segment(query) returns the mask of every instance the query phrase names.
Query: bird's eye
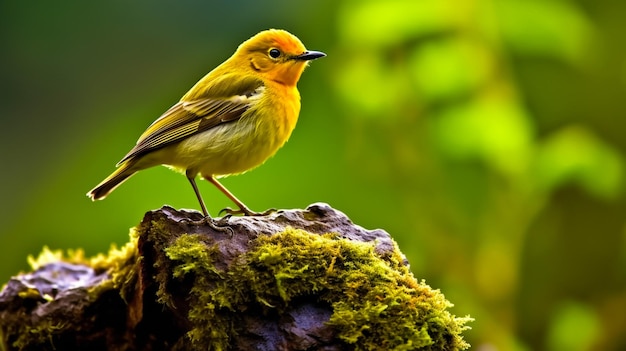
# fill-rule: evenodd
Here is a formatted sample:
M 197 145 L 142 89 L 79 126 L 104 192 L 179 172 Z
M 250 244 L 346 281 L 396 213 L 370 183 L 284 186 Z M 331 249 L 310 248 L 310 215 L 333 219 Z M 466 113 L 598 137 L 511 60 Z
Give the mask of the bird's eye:
M 278 49 L 274 48 L 269 51 L 269 56 L 274 59 L 280 57 L 281 53 Z

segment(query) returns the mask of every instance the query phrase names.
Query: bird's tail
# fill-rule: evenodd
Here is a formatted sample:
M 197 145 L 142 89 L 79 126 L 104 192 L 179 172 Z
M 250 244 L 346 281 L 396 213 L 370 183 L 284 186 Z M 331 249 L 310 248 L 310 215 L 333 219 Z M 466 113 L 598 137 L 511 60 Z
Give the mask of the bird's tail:
M 128 162 L 126 162 L 117 169 L 109 176 L 88 193 L 87 194 L 93 201 L 103 199 L 111 192 L 127 179 L 138 171 Z

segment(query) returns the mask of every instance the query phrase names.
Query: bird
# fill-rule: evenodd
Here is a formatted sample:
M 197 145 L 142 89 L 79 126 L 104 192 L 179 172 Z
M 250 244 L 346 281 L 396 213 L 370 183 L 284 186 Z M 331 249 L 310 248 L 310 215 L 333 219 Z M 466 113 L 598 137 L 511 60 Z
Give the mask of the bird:
M 203 77 L 175 104 L 152 123 L 141 135 L 136 144 L 119 162 L 115 171 L 86 194 L 92 201 L 103 199 L 127 179 L 139 171 L 159 165 L 163 165 L 185 175 L 189 181 L 198 200 L 205 219 L 212 220 L 196 183 L 198 176 L 212 183 L 236 205 L 237 209 L 226 208 L 222 210 L 231 215 L 255 216 L 266 215 L 272 211 L 254 212 L 217 180 L 225 176 L 241 174 L 262 164 L 276 153 L 289 138 L 296 125 L 301 106 L 297 83 L 310 61 L 326 56 L 324 52 L 307 50 L 303 44 L 295 35 L 280 29 L 269 29 L 258 33 L 238 46 L 234 54 Z

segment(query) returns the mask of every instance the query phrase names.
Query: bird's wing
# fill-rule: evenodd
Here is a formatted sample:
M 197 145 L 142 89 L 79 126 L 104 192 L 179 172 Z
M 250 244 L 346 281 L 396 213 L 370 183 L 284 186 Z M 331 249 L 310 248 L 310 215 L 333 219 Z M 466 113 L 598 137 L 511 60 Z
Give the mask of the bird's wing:
M 221 124 L 238 120 L 258 98 L 264 88 L 262 84 L 257 84 L 256 88 L 226 97 L 212 98 L 200 98 L 190 101 L 181 101 L 174 105 L 154 122 L 149 127 L 140 137 L 135 146 L 118 164 L 119 165 L 130 159 L 150 152 L 176 142 L 193 135 L 208 130 Z

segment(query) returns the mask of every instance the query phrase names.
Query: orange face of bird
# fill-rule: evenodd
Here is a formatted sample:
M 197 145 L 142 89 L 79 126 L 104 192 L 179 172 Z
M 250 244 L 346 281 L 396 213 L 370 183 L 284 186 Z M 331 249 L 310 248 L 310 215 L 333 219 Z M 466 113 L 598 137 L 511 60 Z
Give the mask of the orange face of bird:
M 256 35 L 245 42 L 239 47 L 235 55 L 243 55 L 250 69 L 265 78 L 275 82 L 289 86 L 295 86 L 308 62 L 309 61 L 326 55 L 322 53 L 314 51 L 307 51 L 303 44 L 298 38 L 287 32 L 282 30 L 267 30 Z

